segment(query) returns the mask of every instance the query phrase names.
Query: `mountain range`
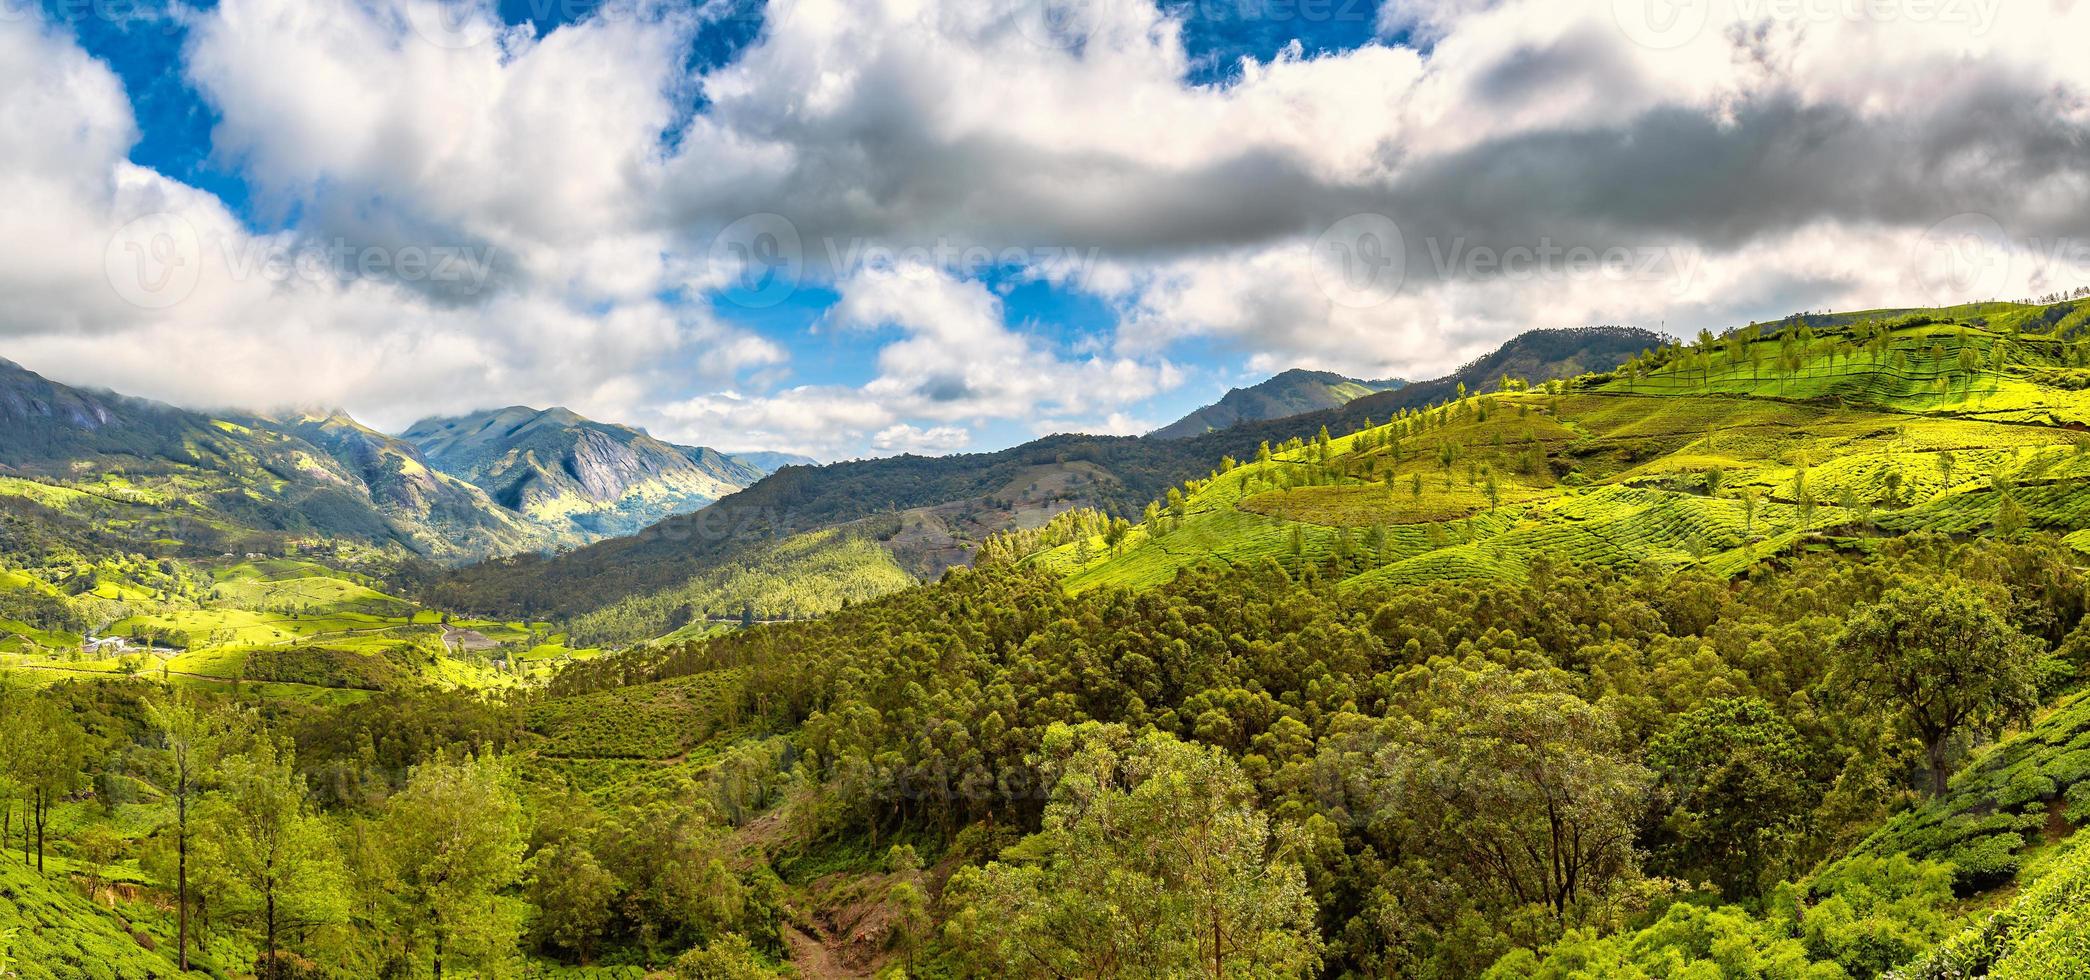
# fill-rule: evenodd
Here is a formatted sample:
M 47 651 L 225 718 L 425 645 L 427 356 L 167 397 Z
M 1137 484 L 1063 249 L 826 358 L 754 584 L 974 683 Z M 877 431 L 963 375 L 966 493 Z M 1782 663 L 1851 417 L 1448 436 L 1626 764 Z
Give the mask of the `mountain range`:
M 402 438 L 376 431 L 337 411 L 272 415 L 206 414 L 143 399 L 70 387 L 0 359 L 0 476 L 79 492 L 133 524 L 132 531 L 179 553 L 282 550 L 284 541 L 301 538 L 339 539 L 443 563 L 579 546 L 698 508 L 757 481 L 778 464 L 810 462 L 801 457 L 759 453 L 752 462 L 706 448 L 671 445 L 632 428 L 593 422 L 567 410 L 508 409 L 455 419 L 423 421 Z
M 518 406 L 454 417 L 422 420 L 407 429 L 400 438 L 418 448 L 436 467 L 470 482 L 488 493 L 496 503 L 535 522 L 592 539 L 633 533 L 671 515 L 693 511 L 755 482 L 782 465 L 810 463 L 809 458 L 766 453 L 747 460 L 707 448 L 673 445 L 630 426 L 596 422 L 563 408 L 543 410 Z
M 933 579 L 949 567 L 970 563 L 981 544 L 999 532 L 1041 528 L 1063 513 L 1084 508 L 1129 515 L 1181 482 L 1209 473 L 1222 458 L 1251 459 L 1262 442 L 1277 442 L 1324 427 L 1348 429 L 1448 397 L 1464 386 L 1475 391 L 1510 374 L 1537 383 L 1607 368 L 1668 341 L 1657 333 L 1621 327 L 1529 331 L 1443 378 L 1376 392 L 1334 407 L 1279 419 L 1249 420 L 1189 438 L 1054 435 L 998 452 L 928 458 L 910 455 L 783 469 L 699 512 L 666 519 L 632 536 L 614 538 L 558 556 L 528 555 L 451 570 L 430 584 L 430 601 L 484 615 L 569 617 L 643 605 L 652 611 L 602 640 L 631 639 L 673 625 L 666 612 L 685 604 L 739 607 L 744 596 L 690 596 L 690 583 L 709 581 L 776 556 L 778 542 L 792 541 L 799 560 L 789 570 L 768 569 L 765 578 L 819 579 L 824 585 L 793 590 L 818 597 L 789 611 L 806 614 L 830 611 L 841 597 L 869 589 L 872 583 Z M 858 560 L 833 563 L 831 549 L 851 548 Z M 856 545 L 866 540 L 883 553 L 874 559 Z M 847 580 L 836 585 L 837 563 Z
M 1292 369 L 1250 387 L 1231 389 L 1215 404 L 1200 408 L 1169 425 L 1156 430 L 1148 435 L 1165 439 L 1188 438 L 1249 421 L 1278 419 L 1341 406 L 1360 397 L 1405 386 L 1405 380 L 1363 381 L 1328 372 Z

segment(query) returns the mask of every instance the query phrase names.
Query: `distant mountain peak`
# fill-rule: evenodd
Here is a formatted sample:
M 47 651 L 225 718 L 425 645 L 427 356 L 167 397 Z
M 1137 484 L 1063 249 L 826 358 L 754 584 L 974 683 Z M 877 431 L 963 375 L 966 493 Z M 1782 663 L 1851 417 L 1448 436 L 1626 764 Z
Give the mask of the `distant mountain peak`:
M 701 508 L 766 476 L 776 467 L 707 448 L 670 444 L 634 426 L 596 421 L 565 407 L 539 408 L 516 405 L 458 416 L 422 420 L 409 427 L 400 437 L 418 448 L 434 466 L 482 488 L 499 504 L 539 521 L 572 525 L 587 537 L 632 533 L 662 519 Z
M 1335 408 L 1361 397 L 1402 387 L 1406 382 L 1398 380 L 1364 381 L 1325 371 L 1293 367 L 1251 387 L 1230 389 L 1217 403 L 1199 409 L 1149 435 L 1165 439 L 1188 438 L 1251 421 L 1261 421 Z

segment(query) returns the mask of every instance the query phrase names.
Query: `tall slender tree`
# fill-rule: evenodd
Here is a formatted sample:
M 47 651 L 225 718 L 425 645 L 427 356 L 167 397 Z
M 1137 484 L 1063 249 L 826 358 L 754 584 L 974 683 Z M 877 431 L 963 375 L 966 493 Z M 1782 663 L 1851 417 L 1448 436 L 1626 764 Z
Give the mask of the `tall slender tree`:
M 188 971 L 190 894 L 188 857 L 192 838 L 191 809 L 199 793 L 203 769 L 213 741 L 213 716 L 178 688 L 168 700 L 147 704 L 148 717 L 161 734 L 169 756 L 170 776 L 167 794 L 176 811 L 178 964 L 182 970 Z

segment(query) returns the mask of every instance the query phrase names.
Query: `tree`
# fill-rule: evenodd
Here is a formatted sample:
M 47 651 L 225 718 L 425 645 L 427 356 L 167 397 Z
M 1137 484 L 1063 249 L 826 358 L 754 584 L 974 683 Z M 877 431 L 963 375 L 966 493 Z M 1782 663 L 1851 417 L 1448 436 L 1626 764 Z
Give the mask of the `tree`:
M 198 794 L 201 770 L 214 740 L 214 725 L 211 716 L 178 688 L 167 702 L 147 703 L 147 717 L 165 740 L 171 769 L 167 795 L 175 807 L 176 816 L 178 948 L 178 962 L 182 970 L 188 970 L 189 927 L 189 890 L 188 857 L 192 836 L 190 809 Z
M 496 897 L 521 877 L 525 838 L 521 808 L 506 782 L 505 770 L 496 760 L 467 758 L 459 762 L 432 762 L 413 769 L 406 788 L 387 804 L 378 833 L 406 914 L 398 926 L 411 938 L 425 937 L 430 941 L 432 970 L 440 980 L 447 960 L 478 966 L 500 962 L 513 955 L 520 924 L 514 909 Z
M 927 899 L 919 885 L 912 881 L 903 880 L 893 884 L 888 891 L 888 905 L 893 910 L 891 941 L 901 949 L 905 960 L 905 968 L 909 976 L 913 973 L 914 955 L 916 948 L 928 932 L 930 921 Z
M 1304 873 L 1274 832 L 1241 768 L 1216 748 L 1189 744 L 1157 732 L 1133 741 L 1122 727 L 1088 723 L 1076 728 L 1056 723 L 1045 731 L 1041 755 L 1064 762 L 1039 832 L 1020 846 L 1037 861 L 963 869 L 950 883 L 946 899 L 957 909 L 952 930 L 978 973 L 1011 976 L 1300 975 L 1318 964 L 1319 941 Z
M 1945 583 L 1928 579 L 1900 585 L 1875 602 L 1857 609 L 1834 644 L 1837 662 L 1831 677 L 1832 686 L 1848 694 L 1879 701 L 1926 750 L 1932 797 L 1944 794 L 1951 773 L 1949 741 L 1959 734 L 1989 735 L 2036 707 L 2037 643 L 2018 633 L 1975 589 L 1956 581 Z
M 1614 885 L 1637 876 L 1636 826 L 1652 774 L 1629 759 L 1612 711 L 1578 697 L 1575 677 L 1558 669 L 1514 670 L 1476 658 L 1430 665 L 1405 676 L 1401 717 L 1376 767 L 1384 781 L 1382 819 L 1400 828 L 1400 843 L 1414 853 L 1432 855 L 1438 872 L 1458 875 L 1508 908 L 1535 907 L 1558 923 L 1574 922 L 1589 901 L 1603 897 Z
M 2013 538 L 2025 528 L 2028 519 L 2025 510 L 2010 493 L 2002 491 L 1993 523 L 1997 533 L 2004 538 Z
M 36 868 L 43 873 L 49 819 L 53 806 L 77 785 L 88 753 L 87 735 L 73 715 L 46 697 L 25 697 L 20 711 L 12 712 L 14 722 L 6 740 L 13 746 L 9 754 L 14 781 L 21 787 L 29 807 L 25 834 L 33 827 L 36 840 Z
M 1653 850 L 1670 872 L 1711 881 L 1731 900 L 1749 897 L 1791 873 L 1791 858 L 1812 801 L 1803 741 L 1794 726 L 1760 698 L 1714 699 L 1683 715 L 1648 743 L 1647 762 L 1661 776 L 1659 787 L 1666 809 Z
M 222 766 L 218 788 L 204 801 L 199 842 L 236 890 L 235 899 L 246 903 L 248 917 L 259 920 L 265 966 L 260 971 L 262 980 L 275 980 L 283 970 L 280 937 L 287 927 L 300 927 L 337 920 L 343 913 L 338 857 L 324 821 L 307 807 L 305 779 L 294 771 L 290 752 L 263 735 L 245 752 L 227 758 Z
M 776 975 L 755 953 L 747 938 L 733 932 L 686 953 L 675 961 L 673 976 L 679 980 L 772 980 Z
M 529 862 L 528 896 L 537 913 L 535 928 L 539 944 L 573 952 L 584 966 L 588 963 L 611 918 L 610 904 L 618 892 L 618 882 L 578 840 L 569 840 L 542 848 Z

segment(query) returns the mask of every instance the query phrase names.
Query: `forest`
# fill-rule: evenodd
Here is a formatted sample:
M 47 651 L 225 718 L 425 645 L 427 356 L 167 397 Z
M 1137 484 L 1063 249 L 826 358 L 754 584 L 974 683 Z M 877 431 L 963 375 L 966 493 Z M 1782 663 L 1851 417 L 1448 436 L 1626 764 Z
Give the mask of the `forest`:
M 1035 568 L 994 562 L 812 622 L 776 625 L 571 665 L 544 690 L 493 696 L 400 692 L 329 706 L 103 681 L 6 690 L 9 889 L 31 895 L 71 878 L 130 918 L 106 939 L 19 905 L 1 925 L 24 976 L 71 975 L 55 964 L 154 947 L 158 971 L 183 956 L 220 976 L 522 976 L 556 962 L 692 976 L 765 976 L 792 963 L 829 888 L 876 912 L 871 963 L 912 975 L 1666 975 L 1676 963 L 1758 964 L 1721 975 L 1873 977 L 1913 967 L 1977 921 L 1981 901 L 2017 884 L 2020 869 L 2073 860 L 2067 832 L 2090 811 L 2090 719 L 2072 707 L 2085 653 L 2083 577 L 2068 549 L 2041 535 L 1967 541 L 1919 535 L 1779 556 L 1733 582 L 1696 570 L 1612 569 L 1539 561 L 1528 581 L 1347 589 L 1318 567 L 1197 568 L 1160 589 L 1069 594 Z M 1992 755 L 2039 736 L 2008 798 L 1965 809 L 1952 793 Z M 1864 846 L 1885 832 L 1904 835 L 1892 853 Z

